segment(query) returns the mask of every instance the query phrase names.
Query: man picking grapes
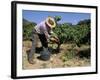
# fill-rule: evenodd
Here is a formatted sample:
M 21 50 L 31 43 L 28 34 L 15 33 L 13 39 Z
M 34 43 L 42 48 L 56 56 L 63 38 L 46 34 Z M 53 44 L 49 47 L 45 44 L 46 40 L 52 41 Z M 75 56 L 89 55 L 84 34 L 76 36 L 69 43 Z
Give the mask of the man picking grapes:
M 45 59 L 45 55 L 46 57 L 48 55 L 49 57 L 49 53 L 50 53 L 48 49 L 48 42 L 49 42 L 51 38 L 51 34 L 54 32 L 52 30 L 56 25 L 55 19 L 52 17 L 47 17 L 46 20 L 45 20 L 40 23 L 36 25 L 32 32 L 32 47 L 29 54 L 28 59 L 29 63 L 34 64 L 34 55 L 35 51 L 36 37 L 37 33 L 38 35 L 40 40 L 43 48 L 43 52 L 42 50 L 43 53 L 41 53 L 40 58 L 44 59 L 42 60 L 47 60 L 49 59 Z M 52 38 L 52 41 L 58 42 L 59 41 L 57 37 L 55 35 L 53 40 Z

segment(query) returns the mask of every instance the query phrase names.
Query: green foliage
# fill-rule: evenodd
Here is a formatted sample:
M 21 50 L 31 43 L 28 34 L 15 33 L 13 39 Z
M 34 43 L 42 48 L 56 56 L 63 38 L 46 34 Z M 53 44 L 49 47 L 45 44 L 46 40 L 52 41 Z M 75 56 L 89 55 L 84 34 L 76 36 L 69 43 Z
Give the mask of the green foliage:
M 25 20 L 23 22 L 23 40 L 31 40 L 32 32 L 33 29 L 36 24 L 34 23 L 29 22 Z
M 82 25 L 80 26 L 76 25 L 74 30 L 73 31 L 74 34 L 72 35 L 73 37 L 73 41 L 80 47 L 81 42 L 82 43 L 85 43 L 84 39 L 87 35 L 89 33 L 89 29 L 87 25 Z M 91 37 L 86 38 L 89 39 Z
M 56 22 L 61 20 L 61 16 L 55 16 L 54 18 Z
M 70 37 L 71 33 L 71 27 L 68 26 L 70 25 L 64 24 L 58 24 L 56 28 L 55 27 L 54 31 L 57 35 L 60 40 L 60 44 L 65 43 L 63 42 L 67 42 L 66 41 L 71 39 L 71 35 Z
M 59 24 L 55 27 L 54 31 L 58 37 L 60 41 L 60 44 L 67 42 L 74 42 L 79 48 L 80 46 L 80 44 L 87 43 L 91 42 L 90 41 L 90 27 L 89 23 L 87 24 L 82 25 L 84 24 L 81 25 L 70 25 L 66 23 L 62 23 L 64 24 Z

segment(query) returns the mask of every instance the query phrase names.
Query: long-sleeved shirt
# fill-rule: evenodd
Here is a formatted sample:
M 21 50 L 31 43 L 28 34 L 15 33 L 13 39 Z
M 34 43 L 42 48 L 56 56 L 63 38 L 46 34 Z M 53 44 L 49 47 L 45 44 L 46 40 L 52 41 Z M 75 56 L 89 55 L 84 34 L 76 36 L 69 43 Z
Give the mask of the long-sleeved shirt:
M 46 21 L 42 21 L 41 23 L 36 25 L 35 28 L 36 32 L 39 34 L 45 34 L 46 38 L 49 39 L 50 39 L 50 34 L 49 33 L 53 33 L 53 31 L 52 30 L 48 30 L 46 25 L 45 22 Z M 48 31 L 49 31 L 50 32 L 48 32 Z

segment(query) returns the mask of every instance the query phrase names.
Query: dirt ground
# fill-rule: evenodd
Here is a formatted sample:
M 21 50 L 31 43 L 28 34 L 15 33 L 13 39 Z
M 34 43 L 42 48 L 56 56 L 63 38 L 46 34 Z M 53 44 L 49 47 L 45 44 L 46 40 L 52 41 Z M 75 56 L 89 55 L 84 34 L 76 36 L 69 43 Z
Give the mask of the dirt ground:
M 38 55 L 39 56 L 41 55 L 39 53 L 35 53 L 35 64 L 30 64 L 27 59 L 27 51 L 30 50 L 32 44 L 31 41 L 23 41 L 23 46 L 22 61 L 23 62 L 22 65 L 23 69 L 26 69 L 24 70 L 29 69 L 35 69 L 50 68 L 55 68 L 70 67 L 74 67 L 81 66 L 79 67 L 86 66 L 90 66 L 91 65 L 90 62 L 90 58 L 80 58 L 76 57 L 68 60 L 67 61 L 63 61 L 62 58 L 61 58 L 64 53 L 67 52 L 68 48 L 69 50 L 72 44 L 63 44 L 61 45 L 61 49 L 59 53 L 51 53 L 51 57 L 50 60 L 46 61 L 41 61 L 43 60 L 38 59 Z M 77 50 L 81 50 L 82 49 L 90 47 L 88 46 L 83 45 L 81 48 L 75 47 Z M 39 43 L 35 45 L 37 45 L 37 47 L 41 47 L 41 44 Z

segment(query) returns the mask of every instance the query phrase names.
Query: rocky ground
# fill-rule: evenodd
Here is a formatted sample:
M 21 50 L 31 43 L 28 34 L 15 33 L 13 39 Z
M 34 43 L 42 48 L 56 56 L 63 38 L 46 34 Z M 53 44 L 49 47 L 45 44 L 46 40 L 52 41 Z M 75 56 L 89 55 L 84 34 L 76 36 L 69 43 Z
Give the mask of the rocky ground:
M 29 69 L 35 69 L 50 68 L 58 68 L 62 67 L 60 68 L 65 67 L 74 67 L 81 66 L 79 67 L 86 66 L 90 66 L 91 65 L 90 62 L 90 58 L 84 58 L 86 57 L 81 58 L 77 57 L 67 60 L 66 61 L 62 60 L 62 56 L 64 56 L 64 55 L 68 50 L 69 49 L 70 49 L 72 44 L 63 44 L 61 45 L 61 49 L 59 53 L 55 52 L 51 53 L 51 57 L 50 60 L 46 61 L 45 61 L 38 59 L 38 55 L 39 56 L 41 55 L 39 53 L 35 53 L 35 64 L 30 64 L 27 59 L 27 55 L 29 50 L 30 50 L 32 44 L 31 41 L 23 41 L 23 46 L 22 61 L 23 62 L 22 65 L 23 69 L 26 69 L 24 70 Z M 88 46 L 84 46 L 86 45 L 82 46 L 81 48 L 76 47 L 77 51 L 78 50 L 84 49 L 90 47 Z M 41 47 L 41 44 L 39 43 L 35 45 L 37 45 L 37 47 Z

